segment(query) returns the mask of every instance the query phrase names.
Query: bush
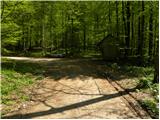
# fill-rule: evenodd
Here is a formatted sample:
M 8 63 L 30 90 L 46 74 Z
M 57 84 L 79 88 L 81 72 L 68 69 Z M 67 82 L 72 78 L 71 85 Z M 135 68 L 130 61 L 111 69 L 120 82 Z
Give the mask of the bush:
M 152 78 L 148 77 L 145 77 L 141 79 L 140 78 L 139 83 L 137 87 L 140 88 L 149 88 L 151 86 L 152 82 Z
M 147 110 L 150 114 L 152 118 L 154 118 L 158 119 L 159 117 L 159 107 L 157 102 L 153 100 L 143 100 L 145 101 L 141 101 L 141 105 L 147 109 Z
M 150 89 L 151 89 L 153 95 L 156 96 L 159 94 L 159 84 L 155 84 L 151 85 Z
M 44 79 L 43 78 L 43 69 L 41 65 L 34 63 L 19 61 L 4 59 L 2 59 L 2 74 L 1 89 L 2 99 L 2 103 L 7 105 L 12 104 L 14 104 L 12 97 L 12 95 L 13 93 L 17 95 L 18 96 L 20 100 L 26 100 L 28 99 L 26 95 L 24 94 L 21 95 L 19 94 L 22 89 L 32 84 L 38 80 Z

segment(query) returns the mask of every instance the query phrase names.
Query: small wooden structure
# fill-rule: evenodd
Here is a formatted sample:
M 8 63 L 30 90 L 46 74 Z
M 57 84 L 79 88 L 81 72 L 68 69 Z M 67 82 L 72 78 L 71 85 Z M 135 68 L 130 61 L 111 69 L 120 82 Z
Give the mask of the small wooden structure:
M 106 60 L 114 60 L 119 57 L 119 46 L 117 42 L 115 37 L 109 34 L 110 35 L 108 35 L 104 38 L 97 44 L 102 54 L 102 57 Z

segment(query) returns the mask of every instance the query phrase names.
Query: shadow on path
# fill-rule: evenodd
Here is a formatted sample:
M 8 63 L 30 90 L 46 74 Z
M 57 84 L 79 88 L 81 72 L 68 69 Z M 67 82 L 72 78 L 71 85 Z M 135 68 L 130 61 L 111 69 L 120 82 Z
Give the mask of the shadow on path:
M 92 104 L 103 101 L 107 100 L 121 96 L 128 94 L 124 91 L 120 91 L 120 92 L 113 94 L 104 95 L 100 97 L 84 101 L 77 103 L 72 104 L 65 106 L 57 108 L 51 108 L 50 110 L 37 112 L 24 114 L 18 114 L 7 116 L 2 117 L 2 119 L 13 119 L 20 118 L 18 119 L 22 118 L 20 119 L 24 118 L 22 119 L 32 118 L 36 117 L 41 116 L 52 114 L 60 113 L 66 111 L 78 108 Z M 135 89 L 128 89 L 129 92 L 131 92 L 135 91 Z

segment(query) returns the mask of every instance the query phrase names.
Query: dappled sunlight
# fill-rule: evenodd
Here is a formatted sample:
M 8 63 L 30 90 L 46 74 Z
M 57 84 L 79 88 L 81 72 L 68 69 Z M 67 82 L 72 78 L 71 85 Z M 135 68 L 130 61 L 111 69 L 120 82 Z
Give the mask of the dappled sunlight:
M 125 90 L 118 91 L 108 81 L 113 73 L 109 72 L 109 70 L 103 68 L 104 63 L 95 60 L 83 59 L 66 59 L 60 58 L 62 59 L 56 59 L 52 61 L 38 62 L 27 60 L 19 62 L 15 59 L 17 65 L 20 65 L 32 63 L 32 65 L 36 65 L 40 64 L 42 66 L 44 73 L 38 73 L 44 76 L 43 80 L 39 81 L 34 85 L 26 90 L 30 100 L 27 104 L 28 107 L 23 108 L 23 102 L 20 108 L 20 112 L 18 111 L 13 111 L 2 118 L 46 118 L 47 115 L 50 118 L 67 118 L 68 115 L 70 119 L 71 118 L 76 118 L 80 117 L 89 118 L 95 117 L 102 118 L 106 118 L 107 115 L 109 119 L 110 118 L 139 118 L 139 117 L 135 111 L 128 107 L 126 103 L 122 99 L 122 97 L 127 95 L 131 92 L 135 92 L 135 88 Z M 27 73 L 30 71 L 25 69 L 22 73 Z M 108 77 L 104 75 L 104 71 L 107 72 Z M 21 73 L 21 70 L 22 69 L 14 69 L 16 70 Z M 32 70 L 31 73 L 32 75 L 34 70 Z M 38 60 L 40 59 L 34 58 Z M 8 69 L 7 67 L 4 69 Z
M 20 118 L 67 119 L 106 119 L 110 118 L 115 119 L 159 118 L 159 57 L 159 30 L 157 26 L 159 26 L 159 6 L 157 0 L 127 1 L 119 1 L 113 0 L 99 1 L 95 0 L 91 1 L 76 1 L 72 0 L 56 1 L 46 1 L 42 0 L 38 1 L 22 0 L 2 0 L 1 5 L 1 35 L 2 39 L 1 54 L 2 54 L 1 61 L 2 72 L 1 79 L 1 94 L 2 102 L 0 107 L 3 118 Z
M 93 111 L 91 112 L 100 112 L 101 110 L 102 114 L 104 110 L 108 110 L 106 109 L 110 107 L 108 106 L 104 107 L 104 102 L 105 104 L 107 100 L 110 100 L 109 104 L 110 103 L 114 101 L 111 99 L 120 100 L 116 98 L 118 97 L 126 94 L 124 91 L 113 94 L 102 94 L 104 95 L 98 94 L 92 94 L 74 93 L 68 93 L 63 91 L 63 89 L 59 90 L 52 89 L 50 92 L 48 91 L 47 91 L 48 93 L 52 93 L 54 95 L 43 96 L 43 94 L 41 92 L 40 95 L 43 98 L 38 98 L 37 96 L 38 94 L 35 95 L 36 100 L 32 100 L 34 101 L 38 101 L 38 104 L 35 104 L 35 109 L 33 109 L 25 114 L 21 115 L 22 114 L 17 114 L 6 117 L 3 118 L 19 118 L 23 117 L 24 118 L 45 117 L 45 115 L 54 115 L 56 119 L 57 114 L 60 118 L 63 118 L 62 112 L 63 113 L 65 112 L 67 115 L 69 112 L 73 113 L 72 110 L 78 110 L 82 111 L 81 114 L 82 115 L 86 115 L 86 114 L 90 116 L 91 108 Z M 77 102 L 77 97 L 80 98 L 81 98 L 81 94 L 83 99 L 84 100 Z M 111 108 L 110 109 L 110 115 L 115 114 L 117 114 L 117 112 L 114 113 Z M 101 106 L 98 107 L 95 107 L 91 105 L 93 104 L 97 104 Z M 56 91 L 61 92 L 55 94 L 55 90 Z M 119 108 L 114 110 L 119 111 L 120 108 Z M 129 109 L 125 110 L 127 114 L 129 113 L 127 112 Z M 134 91 L 132 88 L 130 91 Z M 120 103 L 116 102 L 118 103 L 121 108 Z M 86 96 L 88 97 L 84 97 L 84 95 Z M 133 117 L 132 113 L 131 116 L 132 117 Z M 58 115 L 62 115 L 61 117 Z M 68 99 L 68 101 L 65 100 Z M 116 103 L 115 101 L 114 105 Z M 124 104 L 123 104 L 124 106 L 126 105 Z M 40 110 L 42 110 L 43 107 L 43 111 Z M 121 111 L 120 114 L 122 114 Z M 38 109 L 39 108 L 40 108 L 42 109 Z M 122 107 L 121 109 L 123 109 Z M 72 99 L 69 99 L 70 98 Z

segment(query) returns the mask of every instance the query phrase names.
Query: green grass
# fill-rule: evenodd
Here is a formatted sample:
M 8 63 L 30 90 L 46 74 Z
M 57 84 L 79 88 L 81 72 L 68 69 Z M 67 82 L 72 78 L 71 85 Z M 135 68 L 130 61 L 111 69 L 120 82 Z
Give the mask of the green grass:
M 2 95 L 7 95 L 11 92 L 15 90 L 15 91 L 17 90 L 22 86 L 28 85 L 33 83 L 33 81 L 32 76 L 27 75 L 23 74 L 25 75 L 15 72 L 17 71 L 11 70 L 2 70 L 2 79 L 3 77 L 2 83 L 2 87 L 1 91 Z
M 17 95 L 20 100 L 24 101 L 29 99 L 27 95 L 21 94 L 20 94 L 22 89 L 28 86 L 29 86 L 38 80 L 42 79 L 43 77 L 43 72 L 44 68 L 40 65 L 35 63 L 26 62 L 11 60 L 6 59 L 2 59 L 2 68 L 1 72 L 2 74 L 1 89 L 2 99 L 2 103 L 8 105 L 14 104 L 16 102 L 10 97 L 14 94 Z
M 152 100 L 144 100 L 140 102 L 143 107 L 147 109 L 147 110 L 150 114 L 152 118 L 154 118 L 158 119 L 159 114 L 159 110 L 157 106 L 158 106 L 159 100 L 158 96 L 159 92 L 159 84 L 155 84 L 153 83 L 154 75 L 154 68 L 152 67 L 146 67 L 128 66 L 129 67 L 124 66 L 121 70 L 129 75 L 129 76 L 136 77 L 139 79 L 139 83 L 137 87 L 138 88 L 141 90 L 145 91 L 145 90 L 147 91 L 148 90 L 153 97 Z
M 153 76 L 154 70 L 154 68 L 152 67 L 143 67 L 128 65 L 119 65 L 116 63 L 112 63 L 114 64 L 107 64 L 107 66 L 112 68 L 112 69 L 117 71 L 117 70 L 122 73 L 125 74 L 129 75 L 131 77 L 142 77 Z
M 43 66 L 38 63 L 34 63 L 25 61 L 18 61 L 14 60 L 2 59 L 2 70 L 13 70 L 19 73 L 25 74 L 26 73 L 30 73 L 35 75 L 37 74 L 41 74 L 44 68 Z
M 145 92 L 149 93 L 148 92 L 152 95 L 151 100 L 149 100 L 150 98 L 147 100 L 141 100 L 140 102 L 143 107 L 147 109 L 147 110 L 150 114 L 152 118 L 158 118 L 159 114 L 159 110 L 157 106 L 158 106 L 159 100 L 159 96 L 158 98 L 159 92 L 159 84 L 157 83 L 153 83 L 154 75 L 154 68 L 152 66 L 148 67 L 143 67 L 127 65 L 120 65 L 116 63 L 110 63 L 106 64 L 106 66 L 111 68 L 114 71 L 118 71 L 122 74 L 125 74 L 132 78 L 137 78 L 138 82 L 138 86 L 136 88 L 140 90 L 141 91 Z
M 92 50 L 88 50 L 86 51 L 82 51 L 80 54 L 81 57 L 86 58 L 91 58 L 95 57 L 98 58 L 96 57 L 100 58 L 101 56 L 102 55 L 98 52 Z
M 147 109 L 147 110 L 150 114 L 152 118 L 158 119 L 159 117 L 159 110 L 157 101 L 153 100 L 143 100 L 145 101 L 141 101 L 141 105 L 145 108 Z

